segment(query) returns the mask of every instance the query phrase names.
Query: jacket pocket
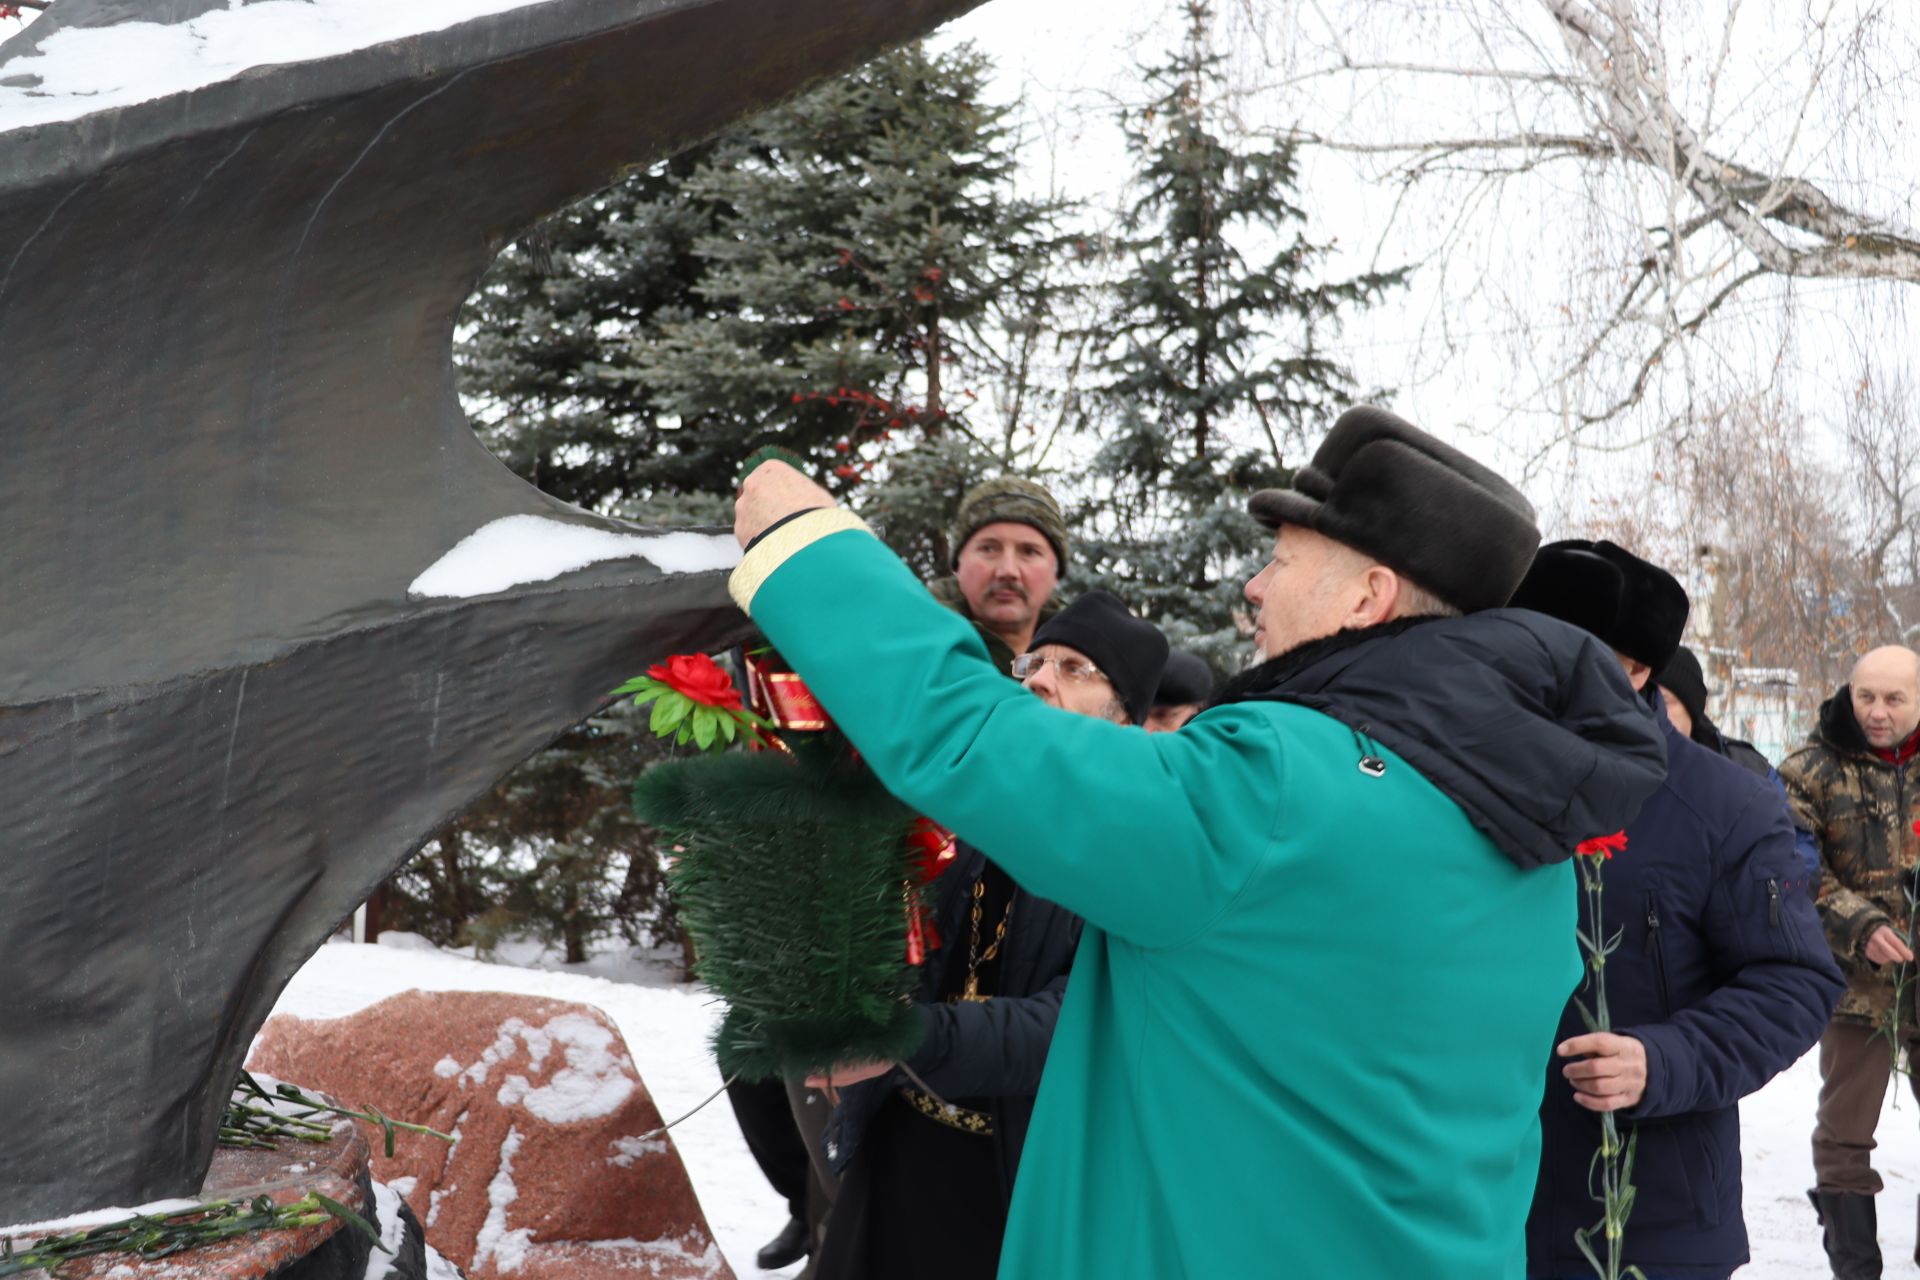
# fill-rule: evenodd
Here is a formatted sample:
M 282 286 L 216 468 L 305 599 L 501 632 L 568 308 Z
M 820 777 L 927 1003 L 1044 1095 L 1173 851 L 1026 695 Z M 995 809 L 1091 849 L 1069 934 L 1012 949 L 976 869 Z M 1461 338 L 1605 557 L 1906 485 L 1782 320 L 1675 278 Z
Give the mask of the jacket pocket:
M 1658 900 L 1652 890 L 1645 892 L 1643 908 L 1644 952 L 1654 971 L 1661 1018 L 1670 1017 L 1673 1011 L 1662 931 L 1664 927 Z
M 1717 1227 L 1720 1218 L 1716 1180 L 1716 1161 L 1710 1152 L 1711 1138 L 1705 1117 L 1691 1116 L 1642 1123 L 1637 1127 L 1632 1181 L 1636 1189 L 1634 1209 L 1627 1225 L 1627 1238 L 1631 1248 L 1637 1226 L 1642 1247 L 1667 1248 L 1676 1240 L 1694 1238 L 1702 1231 Z
M 1764 868 L 1754 868 L 1750 875 L 1755 901 L 1764 914 L 1767 950 L 1776 955 L 1783 955 L 1797 964 L 1804 960 L 1800 939 L 1787 914 L 1795 905 L 1788 899 L 1789 887 L 1776 873 Z

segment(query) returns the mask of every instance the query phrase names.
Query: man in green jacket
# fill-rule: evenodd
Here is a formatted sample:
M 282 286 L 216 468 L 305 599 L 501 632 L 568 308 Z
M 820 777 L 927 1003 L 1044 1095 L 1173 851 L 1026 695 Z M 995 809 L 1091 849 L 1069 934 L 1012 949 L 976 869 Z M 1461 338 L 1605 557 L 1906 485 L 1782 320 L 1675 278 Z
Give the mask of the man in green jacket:
M 817 485 L 778 463 L 762 466 L 741 487 L 735 531 L 748 550 L 731 583 L 736 597 L 824 703 L 891 791 L 978 846 L 1029 892 L 1057 901 L 1087 920 L 1042 1083 L 1002 1255 L 1003 1280 L 1211 1277 L 1521 1277 L 1525 1220 L 1537 1171 L 1542 1073 L 1560 1011 L 1579 978 L 1570 856 L 1578 841 L 1620 829 L 1664 777 L 1662 738 L 1609 652 L 1583 632 L 1539 615 L 1501 609 L 1539 544 L 1530 506 L 1494 473 L 1391 414 L 1367 407 L 1344 414 L 1290 491 L 1256 494 L 1250 509 L 1277 532 L 1273 559 L 1247 587 L 1263 661 L 1177 734 L 1145 735 L 1047 707 L 997 675 L 972 629 L 930 600 L 903 565 Z

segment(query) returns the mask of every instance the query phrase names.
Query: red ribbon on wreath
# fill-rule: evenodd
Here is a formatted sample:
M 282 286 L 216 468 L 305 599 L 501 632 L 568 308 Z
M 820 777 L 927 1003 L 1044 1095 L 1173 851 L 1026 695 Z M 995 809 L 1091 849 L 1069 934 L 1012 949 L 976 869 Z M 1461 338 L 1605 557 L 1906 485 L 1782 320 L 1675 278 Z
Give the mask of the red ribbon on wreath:
M 952 832 L 924 817 L 916 819 L 906 838 L 914 857 L 914 871 L 917 882 L 909 881 L 905 886 L 907 947 L 906 956 L 909 965 L 923 965 L 929 951 L 941 946 L 941 939 L 922 890 L 952 865 L 957 853 L 956 838 Z

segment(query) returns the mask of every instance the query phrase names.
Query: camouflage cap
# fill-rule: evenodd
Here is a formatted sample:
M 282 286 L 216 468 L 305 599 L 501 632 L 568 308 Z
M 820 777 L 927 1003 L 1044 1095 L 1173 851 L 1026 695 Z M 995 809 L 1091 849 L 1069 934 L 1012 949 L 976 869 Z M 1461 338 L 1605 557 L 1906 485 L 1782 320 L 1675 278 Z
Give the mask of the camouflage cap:
M 1008 476 L 982 482 L 964 496 L 950 534 L 952 567 L 957 568 L 961 551 L 974 534 L 987 525 L 1000 522 L 1020 523 L 1035 529 L 1045 537 L 1055 552 L 1058 573 L 1064 574 L 1068 559 L 1069 542 L 1064 518 L 1057 502 L 1045 488 L 1034 482 L 1017 477 Z

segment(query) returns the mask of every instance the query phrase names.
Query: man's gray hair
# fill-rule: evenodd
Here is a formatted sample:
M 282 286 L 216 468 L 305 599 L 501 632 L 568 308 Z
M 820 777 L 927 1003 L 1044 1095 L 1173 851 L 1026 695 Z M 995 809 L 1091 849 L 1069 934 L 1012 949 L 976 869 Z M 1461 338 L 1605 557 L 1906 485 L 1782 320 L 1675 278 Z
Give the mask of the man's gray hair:
M 1442 618 L 1462 616 L 1462 610 L 1439 597 L 1436 593 L 1401 574 L 1400 579 L 1400 615 L 1408 617 L 1438 617 Z

